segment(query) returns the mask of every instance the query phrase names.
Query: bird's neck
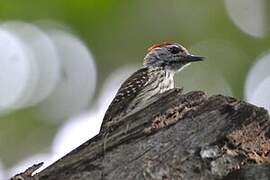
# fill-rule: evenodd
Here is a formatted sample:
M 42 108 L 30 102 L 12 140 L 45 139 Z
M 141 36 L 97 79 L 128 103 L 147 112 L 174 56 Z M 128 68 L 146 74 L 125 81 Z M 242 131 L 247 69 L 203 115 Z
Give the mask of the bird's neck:
M 175 87 L 174 78 L 175 73 L 174 71 L 166 70 L 165 71 L 165 80 L 164 78 L 163 83 L 166 89 L 163 90 L 166 91 L 174 88 Z
M 176 72 L 176 71 L 169 69 L 168 69 L 165 67 L 149 67 L 150 71 L 156 72 L 160 72 L 160 74 L 164 74 L 166 79 L 173 79 Z
M 159 85 L 156 85 L 159 89 L 159 93 L 162 93 L 173 88 L 174 88 L 174 77 L 175 71 L 173 71 L 166 69 L 163 67 L 153 67 L 149 69 L 150 71 L 151 76 L 150 79 L 152 80 L 149 80 L 154 82 L 154 84 L 156 83 Z

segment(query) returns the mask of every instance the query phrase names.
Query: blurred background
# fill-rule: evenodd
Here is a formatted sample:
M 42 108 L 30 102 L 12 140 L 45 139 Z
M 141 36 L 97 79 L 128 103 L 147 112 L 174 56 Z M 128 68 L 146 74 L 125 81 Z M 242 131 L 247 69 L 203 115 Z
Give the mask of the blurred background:
M 142 65 L 143 58 L 148 47 L 155 43 L 167 40 L 178 42 L 188 48 L 192 53 L 207 57 L 206 61 L 189 66 L 176 76 L 177 87 L 184 87 L 185 91 L 196 90 L 205 90 L 209 95 L 220 94 L 236 97 L 266 108 L 270 111 L 270 10 L 270 2 L 266 0 L 205 0 L 200 2 L 195 0 L 139 0 L 135 1 L 91 0 L 87 1 L 79 0 L 49 0 L 45 1 L 27 0 L 0 0 L 0 180 L 22 171 L 33 164 L 44 161 L 44 168 L 82 143 L 98 133 L 103 116 L 109 104 L 123 80 Z

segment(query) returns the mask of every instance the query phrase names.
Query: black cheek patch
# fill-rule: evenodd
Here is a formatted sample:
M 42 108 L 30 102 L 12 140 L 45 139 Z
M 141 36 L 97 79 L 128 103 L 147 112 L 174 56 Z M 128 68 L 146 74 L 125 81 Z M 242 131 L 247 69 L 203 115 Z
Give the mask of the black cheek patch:
M 172 54 L 176 54 L 180 52 L 182 50 L 178 47 L 172 46 L 174 47 L 169 48 L 169 50 Z

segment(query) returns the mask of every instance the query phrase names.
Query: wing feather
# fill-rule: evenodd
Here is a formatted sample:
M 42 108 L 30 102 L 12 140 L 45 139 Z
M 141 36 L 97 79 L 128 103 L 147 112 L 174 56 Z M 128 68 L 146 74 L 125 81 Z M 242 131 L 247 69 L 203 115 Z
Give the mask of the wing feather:
M 142 90 L 146 85 L 149 79 L 148 74 L 148 68 L 141 68 L 130 76 L 121 86 L 118 91 L 116 95 L 109 106 L 105 114 L 101 128 L 102 130 L 106 124 L 114 118 L 119 117 L 119 115 L 124 114 L 129 105 L 136 97 Z

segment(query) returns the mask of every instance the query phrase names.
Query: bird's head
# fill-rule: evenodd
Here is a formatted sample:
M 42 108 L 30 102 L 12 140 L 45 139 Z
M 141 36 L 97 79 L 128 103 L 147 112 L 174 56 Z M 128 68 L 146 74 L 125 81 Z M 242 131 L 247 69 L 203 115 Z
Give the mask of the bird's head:
M 204 58 L 202 57 L 193 55 L 189 53 L 187 49 L 180 45 L 181 44 L 170 42 L 163 42 L 163 43 L 152 45 L 148 50 L 148 52 L 144 59 L 144 66 L 147 67 L 163 67 L 167 70 L 174 71 L 178 71 L 186 65 L 192 62 L 202 61 Z

